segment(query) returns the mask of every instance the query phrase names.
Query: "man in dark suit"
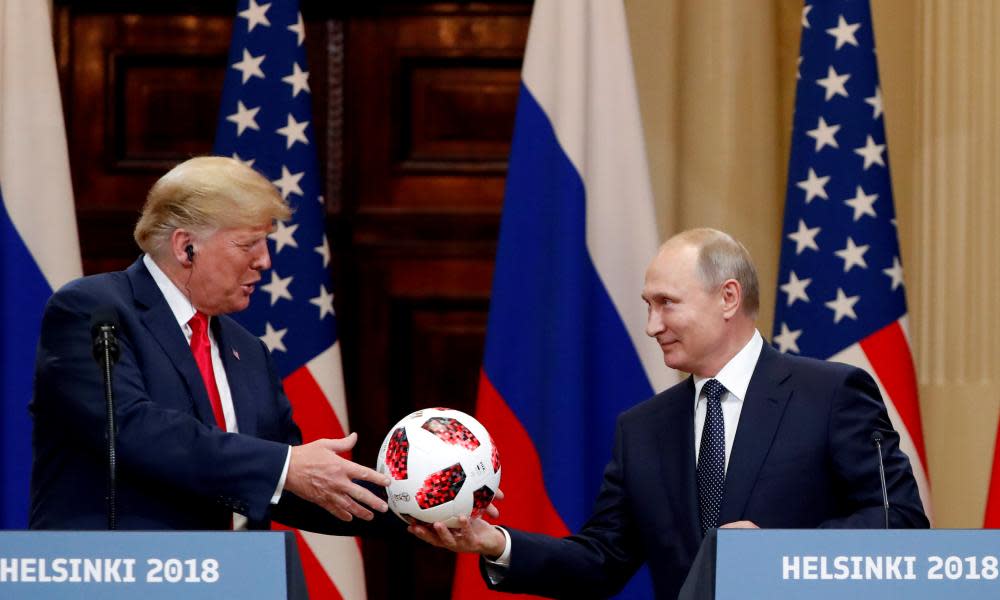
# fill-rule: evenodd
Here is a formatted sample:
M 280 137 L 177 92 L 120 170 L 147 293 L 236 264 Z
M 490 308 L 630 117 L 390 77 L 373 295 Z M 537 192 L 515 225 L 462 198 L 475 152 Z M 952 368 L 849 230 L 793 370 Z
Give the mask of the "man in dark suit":
M 570 598 L 605 597 L 619 590 L 643 562 L 649 563 L 657 598 L 675 598 L 706 532 L 713 527 L 875 528 L 884 526 L 883 504 L 872 433 L 882 433 L 891 527 L 928 527 L 908 459 L 902 452 L 875 382 L 865 371 L 840 364 L 783 355 L 764 343 L 755 325 L 759 302 L 757 274 L 746 248 L 726 234 L 709 228 L 683 232 L 666 242 L 648 268 L 642 296 L 648 306 L 647 332 L 661 347 L 666 365 L 693 376 L 623 413 L 618 420 L 613 451 L 593 513 L 579 533 L 560 539 L 538 534 L 496 528 L 479 519 L 464 522 L 460 529 L 413 526 L 409 530 L 428 542 L 454 550 L 482 554 L 483 576 L 494 589 Z
M 367 522 L 388 507 L 372 491 L 389 483 L 388 478 L 336 455 L 353 447 L 356 436 L 301 445 L 300 433 L 265 345 L 225 314 L 245 309 L 262 270 L 271 266 L 266 239 L 276 220 L 289 218 L 289 208 L 274 186 L 251 168 L 229 158 L 199 157 L 180 164 L 152 187 L 135 230 L 135 239 L 145 254 L 125 271 L 80 278 L 54 293 L 45 310 L 37 356 L 34 394 L 30 407 L 35 422 L 30 524 L 33 529 L 101 529 L 107 527 L 106 502 L 105 408 L 101 375 L 91 353 L 90 319 L 96 310 L 109 307 L 117 313 L 120 357 L 114 371 L 118 464 L 117 499 L 119 529 L 265 529 L 272 517 L 292 526 L 329 533 L 359 533 L 355 517 Z M 370 490 L 355 480 L 374 483 Z

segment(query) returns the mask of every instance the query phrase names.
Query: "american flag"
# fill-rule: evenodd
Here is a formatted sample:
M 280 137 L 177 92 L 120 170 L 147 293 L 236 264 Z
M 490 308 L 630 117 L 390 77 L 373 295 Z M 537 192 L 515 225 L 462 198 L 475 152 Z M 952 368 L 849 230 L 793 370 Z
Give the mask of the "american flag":
M 882 98 L 878 75 L 871 15 L 868 0 L 831 0 L 804 5 L 801 19 L 802 33 L 775 316 L 773 342 L 782 351 L 852 364 L 868 371 L 878 383 L 892 420 L 901 437 L 901 447 L 910 458 L 926 512 L 930 515 L 930 498 L 916 381 L 907 328 L 907 308 L 889 169 Z
M 288 222 L 279 222 L 269 241 L 273 268 L 262 274 L 262 282 L 248 309 L 235 317 L 266 343 L 276 363 L 305 441 L 343 437 L 348 427 L 331 279 L 329 274 L 330 250 L 324 226 L 324 200 L 321 194 L 305 48 L 305 29 L 297 1 L 259 3 L 255 0 L 240 0 L 228 63 L 214 152 L 242 160 L 271 179 L 295 211 Z M 365 597 L 363 565 L 358 540 L 299 531 L 297 535 L 311 597 L 355 599 Z

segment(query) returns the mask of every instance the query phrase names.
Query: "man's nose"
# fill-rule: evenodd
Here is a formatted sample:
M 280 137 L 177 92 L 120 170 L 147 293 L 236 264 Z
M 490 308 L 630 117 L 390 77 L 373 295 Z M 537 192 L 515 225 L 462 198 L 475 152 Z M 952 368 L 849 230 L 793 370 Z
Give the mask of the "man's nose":
M 254 270 L 260 271 L 269 269 L 271 266 L 271 262 L 268 250 L 266 244 L 251 265 Z
M 657 310 L 650 310 L 648 314 L 646 327 L 645 330 L 646 335 L 650 337 L 656 337 L 663 329 L 663 322 Z

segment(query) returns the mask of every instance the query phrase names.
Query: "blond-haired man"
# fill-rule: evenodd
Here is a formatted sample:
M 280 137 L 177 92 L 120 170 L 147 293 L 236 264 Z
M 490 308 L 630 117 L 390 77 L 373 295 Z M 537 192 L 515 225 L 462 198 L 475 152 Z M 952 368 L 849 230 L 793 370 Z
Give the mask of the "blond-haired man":
M 332 533 L 359 533 L 357 525 L 386 510 L 385 502 L 356 480 L 387 486 L 388 478 L 336 455 L 354 446 L 355 434 L 340 440 L 321 440 L 304 445 L 265 345 L 226 315 L 246 308 L 262 271 L 271 266 L 266 239 L 276 220 L 288 219 L 291 211 L 274 186 L 251 168 L 226 157 L 198 157 L 182 163 L 163 176 L 150 191 L 133 235 L 145 254 L 124 271 L 81 278 L 56 291 L 45 309 L 36 365 L 35 389 L 30 408 L 35 422 L 30 527 L 44 529 L 100 529 L 106 527 L 105 407 L 99 370 L 91 356 L 90 319 L 95 310 L 112 309 L 117 315 L 120 358 L 114 370 L 118 453 L 117 511 L 119 529 L 265 529 L 273 518 L 292 526 Z

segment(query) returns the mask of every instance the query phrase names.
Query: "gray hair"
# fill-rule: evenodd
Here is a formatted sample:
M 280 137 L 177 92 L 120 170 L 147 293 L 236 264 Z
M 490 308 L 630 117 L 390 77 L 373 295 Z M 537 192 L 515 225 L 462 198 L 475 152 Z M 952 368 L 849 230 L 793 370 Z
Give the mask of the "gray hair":
M 742 291 L 742 310 L 749 317 L 756 318 L 759 310 L 759 280 L 753 260 L 744 245 L 725 232 L 710 228 L 697 228 L 682 232 L 672 237 L 668 242 L 682 242 L 694 246 L 698 251 L 698 261 L 697 266 L 699 275 L 706 287 L 710 289 L 721 286 L 726 280 L 733 279 L 739 283 Z

